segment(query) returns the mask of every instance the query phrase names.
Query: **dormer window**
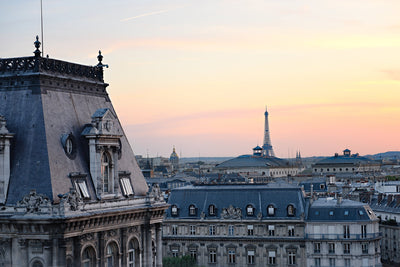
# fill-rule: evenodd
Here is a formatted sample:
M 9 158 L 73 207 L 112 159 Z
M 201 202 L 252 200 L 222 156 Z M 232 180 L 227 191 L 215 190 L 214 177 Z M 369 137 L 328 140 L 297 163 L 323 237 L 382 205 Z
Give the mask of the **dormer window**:
M 80 193 L 81 197 L 85 199 L 90 198 L 89 192 L 85 181 L 83 180 L 79 180 L 81 181 L 75 181 L 75 186 L 77 191 Z
M 246 211 L 248 216 L 253 216 L 254 214 L 254 207 L 252 205 L 248 205 L 246 208 Z
M 196 209 L 195 205 L 190 205 L 189 208 L 189 215 L 191 216 L 195 216 L 196 214 Z
M 130 179 L 126 177 L 122 178 L 121 177 L 120 181 L 122 192 L 124 196 L 129 196 L 134 194 L 131 183 Z
M 209 215 L 211 216 L 215 216 L 216 214 L 216 209 L 215 205 L 210 205 L 208 209 Z
M 273 205 L 268 205 L 267 210 L 268 216 L 274 216 L 275 214 L 275 209 Z
M 293 216 L 295 215 L 295 211 L 294 206 L 290 204 L 290 205 L 287 206 L 287 215 L 289 216 Z
M 104 152 L 101 159 L 101 174 L 103 186 L 103 191 L 104 193 L 108 193 L 110 184 L 109 181 L 111 177 L 111 163 L 112 163 L 110 155 L 106 152 Z
M 173 216 L 177 216 L 178 214 L 178 207 L 176 205 L 172 205 L 171 208 L 171 215 Z
M 63 134 L 61 137 L 61 143 L 63 147 L 65 153 L 68 158 L 73 159 L 75 158 L 76 154 L 76 146 L 74 138 L 74 137 L 71 132 L 70 134 Z

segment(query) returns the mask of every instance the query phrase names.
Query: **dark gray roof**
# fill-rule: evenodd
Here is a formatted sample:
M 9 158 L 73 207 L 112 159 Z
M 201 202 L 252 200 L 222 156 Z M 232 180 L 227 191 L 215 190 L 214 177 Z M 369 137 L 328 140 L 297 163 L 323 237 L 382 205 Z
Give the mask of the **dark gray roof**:
M 313 201 L 309 208 L 308 216 L 307 221 L 329 221 L 333 220 L 338 221 L 347 221 L 351 222 L 360 221 L 369 221 L 377 219 L 370 207 L 366 204 L 346 199 L 342 200 L 340 204 L 337 199 L 329 198 L 320 198 L 314 201 Z
M 308 180 L 302 181 L 298 184 L 301 186 L 303 186 L 303 187 L 306 192 L 310 192 L 311 190 L 311 185 L 313 185 L 313 191 L 318 192 L 327 192 L 326 179 L 325 177 L 315 177 Z M 323 188 L 321 188 L 321 185 L 323 185 Z
M 376 163 L 374 164 L 378 163 L 374 161 L 365 157 L 359 156 L 356 154 L 357 155 L 345 156 L 340 155 L 326 158 L 319 161 L 313 165 L 313 166 L 317 167 L 325 165 L 342 165 L 357 166 L 361 164 L 371 164 Z
M 243 155 L 226 161 L 216 166 L 216 168 L 224 169 L 225 168 L 233 168 L 254 167 L 266 168 L 271 167 L 287 167 L 289 166 L 289 162 L 285 160 L 275 157 L 262 157 L 247 155 Z
M 287 219 L 287 220 L 300 219 L 305 210 L 305 201 L 300 187 L 284 183 L 273 183 L 265 185 L 253 184 L 229 185 L 210 185 L 188 186 L 172 190 L 168 203 L 172 205 L 177 205 L 179 209 L 179 219 L 189 218 L 191 219 L 200 218 L 202 211 L 205 215 L 205 219 L 217 219 L 221 218 L 222 209 L 227 208 L 231 205 L 235 208 L 241 208 L 243 219 L 257 220 L 257 216 L 261 211 L 262 215 L 262 219 L 268 220 Z M 272 204 L 275 208 L 275 216 L 267 216 L 267 206 Z M 252 205 L 255 209 L 254 216 L 247 216 L 246 211 L 247 205 Z M 208 209 L 210 205 L 214 205 L 217 209 L 216 217 L 208 214 Z M 189 216 L 189 206 L 194 204 L 197 209 L 196 216 Z M 288 216 L 287 209 L 288 205 L 293 205 L 295 212 L 295 216 Z M 171 219 L 171 207 L 167 212 L 167 217 Z

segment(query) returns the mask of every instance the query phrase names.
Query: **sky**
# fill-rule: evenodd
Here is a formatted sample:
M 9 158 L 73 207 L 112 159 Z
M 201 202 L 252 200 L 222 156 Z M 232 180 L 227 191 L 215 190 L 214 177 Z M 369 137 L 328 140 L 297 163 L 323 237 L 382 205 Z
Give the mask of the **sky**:
M 108 92 L 135 154 L 154 156 L 169 156 L 174 146 L 181 157 L 234 156 L 252 153 L 252 148 L 263 143 L 264 111 L 268 106 L 271 140 L 277 157 L 294 157 L 299 150 L 302 156 L 329 156 L 348 148 L 361 155 L 400 150 L 400 0 L 212 0 L 195 1 L 191 0 L 115 0 L 111 1 L 97 0 L 43 0 L 44 41 L 44 54 L 54 58 L 89 65 L 96 65 L 98 49 L 104 56 L 103 63 L 110 65 L 105 71 L 105 81 L 110 84 Z M 0 58 L 33 56 L 35 35 L 40 35 L 40 0 L 0 0 Z

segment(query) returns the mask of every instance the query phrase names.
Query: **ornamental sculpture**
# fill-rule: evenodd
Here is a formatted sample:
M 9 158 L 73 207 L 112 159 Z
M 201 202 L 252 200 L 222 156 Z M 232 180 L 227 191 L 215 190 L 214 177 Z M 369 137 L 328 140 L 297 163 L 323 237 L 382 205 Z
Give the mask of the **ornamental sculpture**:
M 227 219 L 241 219 L 242 217 L 242 212 L 240 208 L 235 208 L 231 205 L 227 208 L 223 208 L 222 211 L 222 218 Z
M 28 214 L 29 213 L 36 213 L 41 212 L 43 207 L 44 207 L 48 208 L 50 205 L 50 201 L 48 197 L 42 194 L 38 194 L 37 195 L 36 190 L 31 190 L 29 194 L 25 196 L 22 200 L 17 203 L 19 207 L 25 207 Z

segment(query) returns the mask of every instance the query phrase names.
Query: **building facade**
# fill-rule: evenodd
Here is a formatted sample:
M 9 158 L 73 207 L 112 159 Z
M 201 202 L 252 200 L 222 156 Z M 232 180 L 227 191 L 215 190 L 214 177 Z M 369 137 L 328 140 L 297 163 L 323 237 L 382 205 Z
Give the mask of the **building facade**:
M 135 157 L 122 128 L 106 90 L 108 84 L 104 83 L 102 57 L 99 53 L 97 66 L 87 66 L 41 57 L 40 42 L 36 39 L 34 57 L 8 58 L 0 59 L 0 222 L 0 266 L 161 266 L 161 223 L 167 205 L 160 196 L 160 190 L 156 188 L 149 192 L 144 178 L 136 162 Z
M 379 242 L 380 238 L 378 226 L 378 219 L 368 212 L 370 208 L 364 204 L 347 200 L 339 203 L 333 200 L 319 200 L 311 201 L 305 197 L 303 190 L 299 187 L 283 183 L 272 183 L 265 185 L 244 184 L 238 185 L 211 185 L 189 186 L 172 190 L 168 203 L 171 204 L 163 224 L 163 257 L 177 257 L 190 254 L 200 266 L 343 266 L 349 262 L 352 266 L 380 266 L 380 251 L 376 246 Z M 350 212 L 352 221 L 346 221 L 350 226 L 349 238 L 344 239 L 343 219 L 329 216 L 330 208 L 339 213 Z M 349 242 L 354 255 L 349 257 L 350 261 L 344 261 L 342 247 Z M 360 222 L 366 225 L 365 232 L 359 233 Z M 363 243 L 368 243 L 368 253 L 362 253 Z M 318 211 L 324 219 L 316 218 L 310 215 Z M 334 243 L 335 250 L 328 250 L 328 243 Z M 320 250 L 314 250 L 315 244 L 319 244 Z M 334 202 L 334 209 L 329 205 Z M 325 201 L 323 206 L 319 201 Z M 325 233 L 332 233 L 328 237 Z

